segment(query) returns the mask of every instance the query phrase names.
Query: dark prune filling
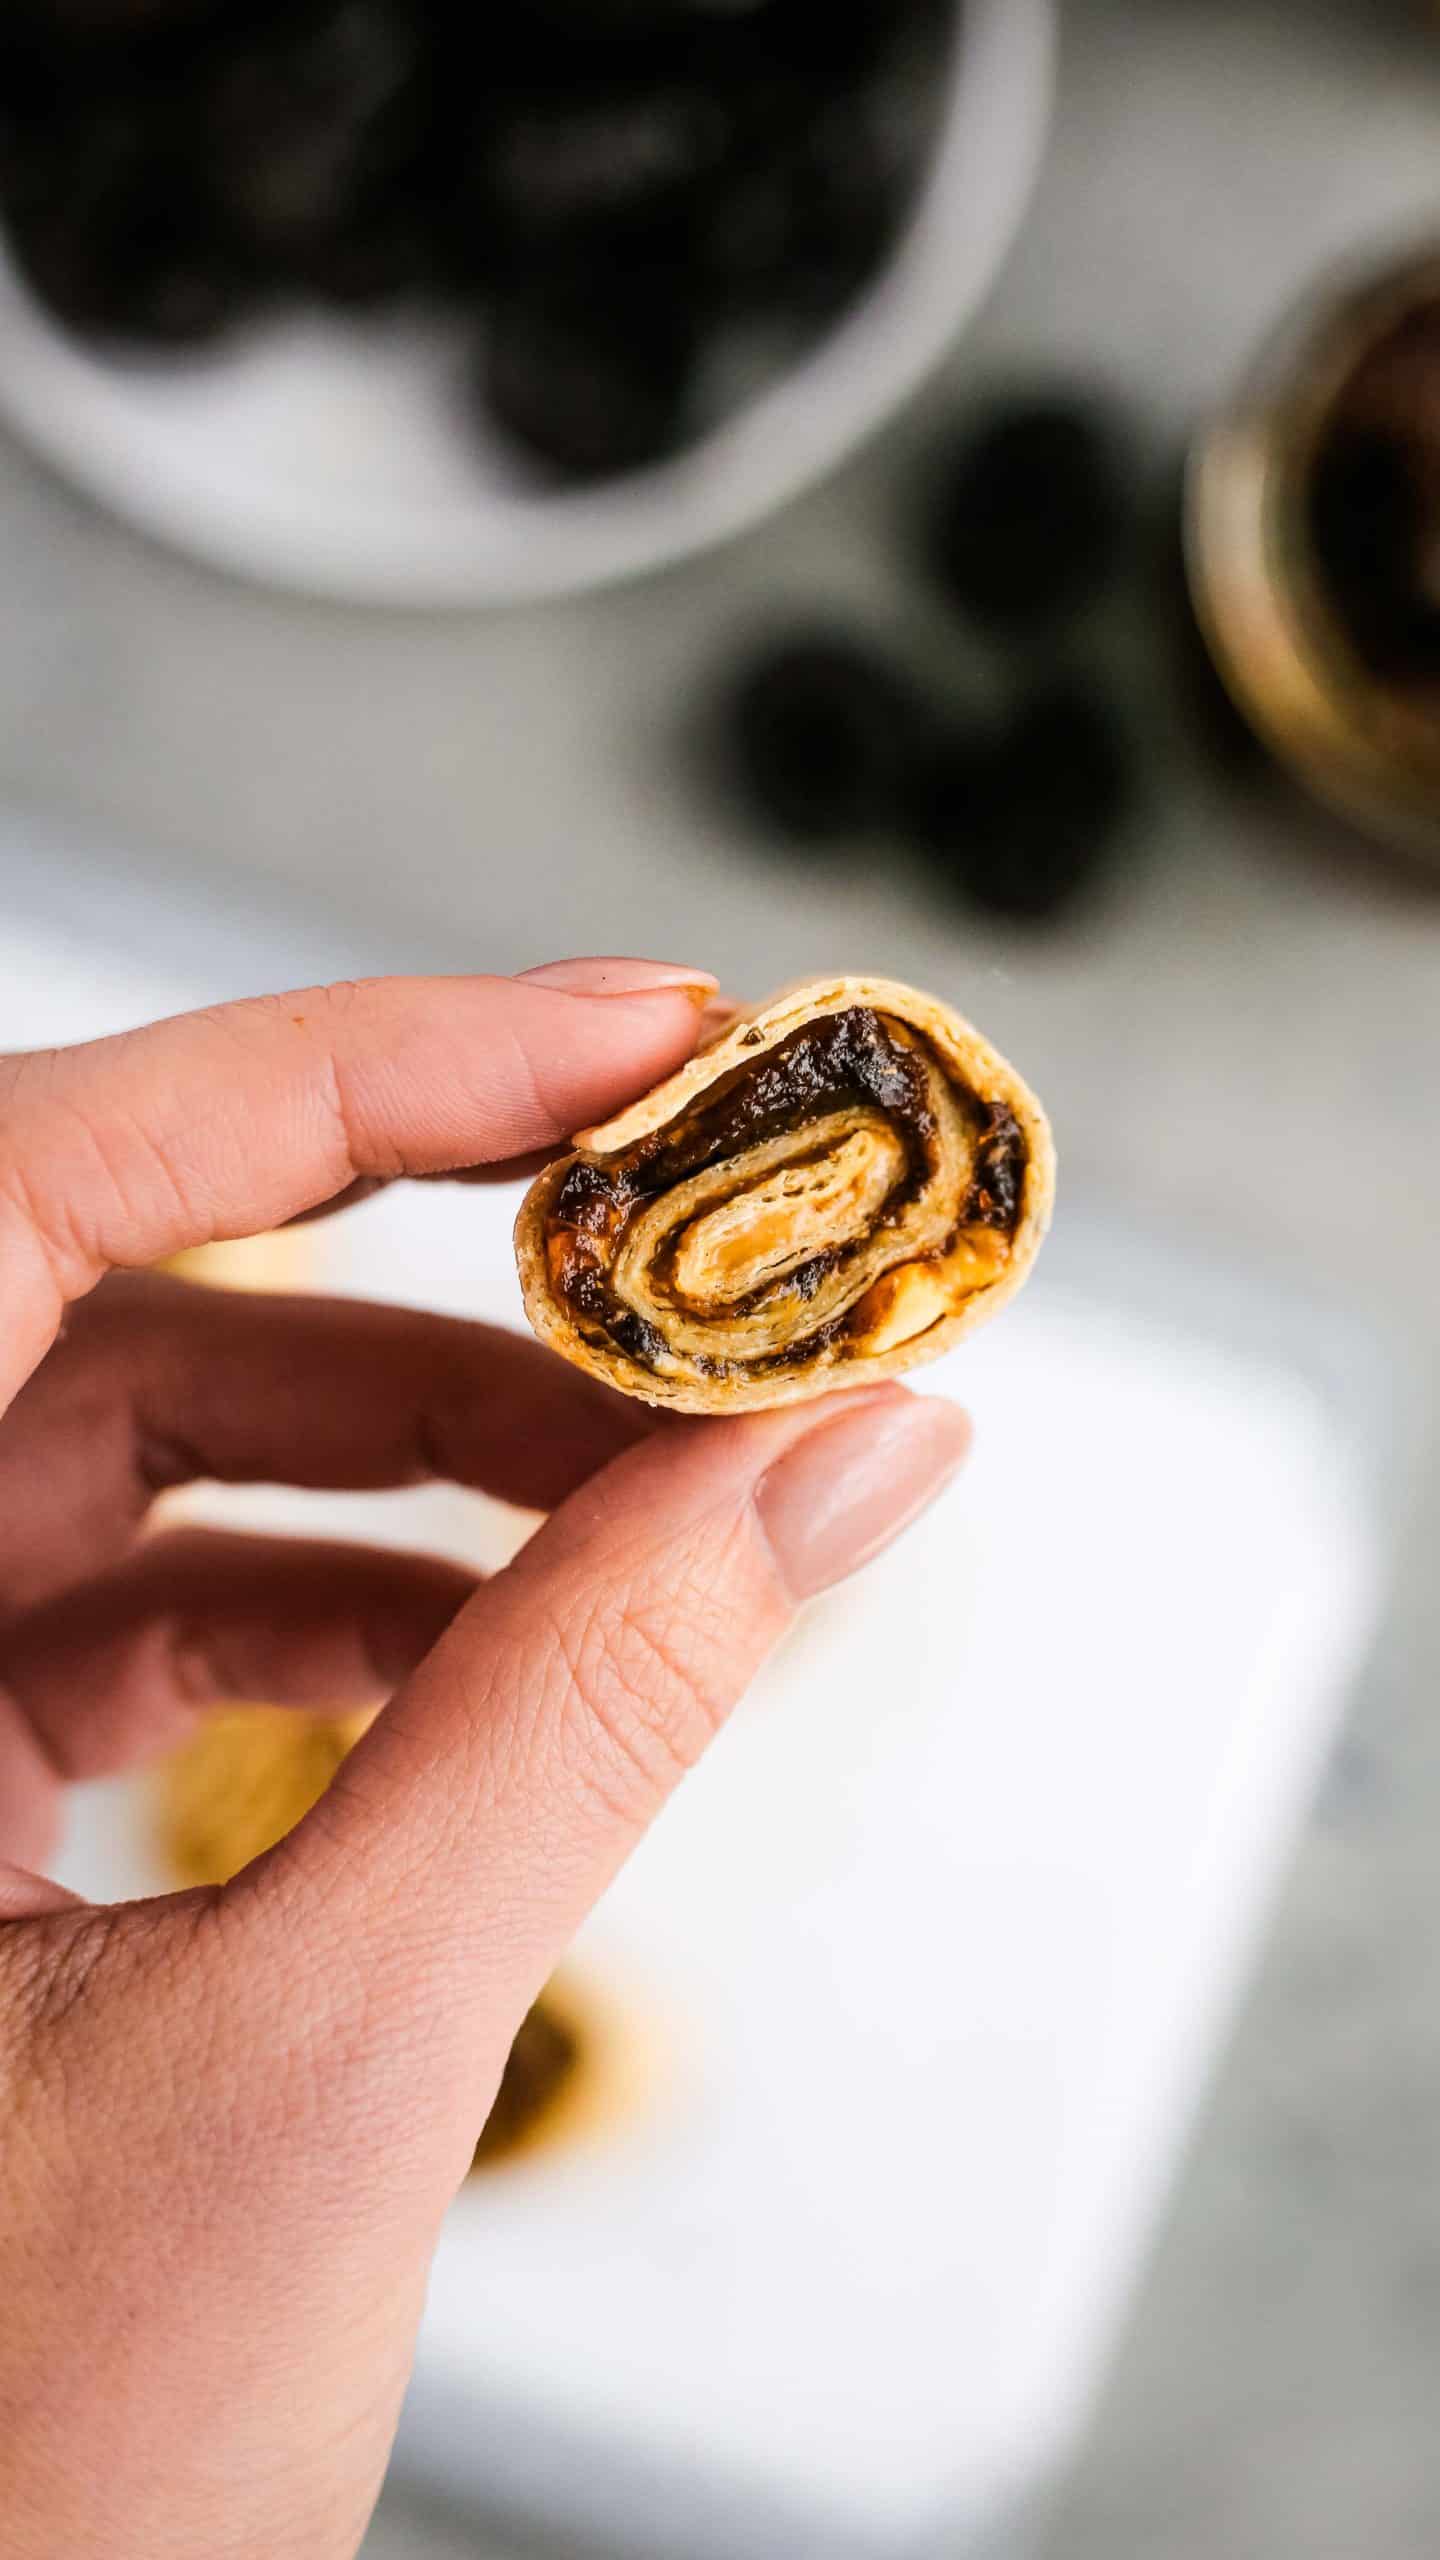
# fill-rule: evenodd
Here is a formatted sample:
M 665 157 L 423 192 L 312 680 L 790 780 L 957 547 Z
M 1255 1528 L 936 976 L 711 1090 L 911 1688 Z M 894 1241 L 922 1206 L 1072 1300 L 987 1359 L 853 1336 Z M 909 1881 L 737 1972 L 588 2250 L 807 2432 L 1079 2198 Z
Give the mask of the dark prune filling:
M 993 1103 L 985 1106 L 988 1126 L 977 1150 L 974 1178 L 961 1223 L 1012 1230 L 1018 1220 L 1022 1198 L 1025 1164 L 1024 1140 L 1018 1121 L 1006 1105 Z
M 871 1007 L 855 1007 L 801 1026 L 757 1061 L 738 1065 L 677 1123 L 644 1139 L 612 1166 L 580 1161 L 566 1175 L 547 1221 L 547 1236 L 567 1248 L 551 1261 L 560 1293 L 576 1314 L 604 1332 L 628 1355 L 654 1368 L 667 1349 L 662 1334 L 614 1298 L 606 1276 L 624 1228 L 635 1209 L 688 1177 L 849 1104 L 881 1108 L 906 1143 L 910 1169 L 889 1204 L 892 1209 L 920 1188 L 932 1167 L 937 1135 L 924 1072 L 914 1044 Z M 1024 1134 L 1009 1107 L 975 1100 L 981 1127 L 972 1185 L 958 1223 L 1012 1230 L 1019 1218 L 1025 1171 Z M 841 1317 L 766 1362 L 746 1365 L 753 1376 L 807 1359 L 844 1329 Z M 801 1302 L 811 1300 L 840 1255 L 838 1249 L 816 1255 L 789 1276 L 787 1287 Z M 705 1361 L 706 1373 L 725 1374 L 734 1363 Z

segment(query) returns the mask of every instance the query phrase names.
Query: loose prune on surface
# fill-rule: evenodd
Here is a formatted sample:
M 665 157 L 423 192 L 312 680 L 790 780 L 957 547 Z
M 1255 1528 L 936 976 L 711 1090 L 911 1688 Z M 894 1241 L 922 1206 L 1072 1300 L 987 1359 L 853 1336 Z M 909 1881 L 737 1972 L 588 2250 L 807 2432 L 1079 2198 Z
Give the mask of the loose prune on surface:
M 908 837 L 945 878 L 958 883 L 965 854 L 973 843 L 992 838 L 1001 822 L 1006 735 L 999 721 L 967 718 L 938 723 L 905 777 L 903 822 Z
M 1100 870 L 1131 800 L 1131 772 L 1126 737 L 1108 696 L 1084 680 L 1061 676 L 1043 682 L 1025 695 L 1009 719 L 991 736 L 966 733 L 943 742 L 913 775 L 907 804 L 913 834 L 930 861 L 968 901 L 989 912 L 1019 920 L 1041 920 L 1069 906 Z
M 773 639 L 744 666 L 734 683 L 728 707 L 729 762 L 745 798 L 768 823 L 798 842 L 817 843 L 892 823 L 899 806 L 903 780 L 926 715 L 905 669 L 883 647 L 842 625 L 816 624 Z
M 1117 568 L 1130 526 L 1122 460 L 1104 420 L 1087 403 L 1067 397 L 1039 396 L 995 409 L 965 432 L 934 467 L 924 540 L 930 573 L 950 600 L 978 623 L 1004 636 L 1060 620 L 1085 606 Z
M 652 274 L 541 273 L 499 288 L 487 311 L 482 353 L 482 383 L 488 407 L 498 424 L 535 459 L 563 478 L 580 481 L 622 474 L 665 459 L 685 441 L 698 347 L 698 329 L 669 286 Z

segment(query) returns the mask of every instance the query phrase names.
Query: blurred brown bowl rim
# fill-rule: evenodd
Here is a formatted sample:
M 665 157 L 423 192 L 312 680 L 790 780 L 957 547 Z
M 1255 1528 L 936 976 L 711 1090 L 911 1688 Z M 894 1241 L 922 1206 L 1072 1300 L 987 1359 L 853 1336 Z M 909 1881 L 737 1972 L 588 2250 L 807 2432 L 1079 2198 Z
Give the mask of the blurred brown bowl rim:
M 1234 396 L 1202 433 L 1192 452 L 1186 478 L 1184 538 L 1188 579 L 1199 624 L 1226 688 L 1263 741 L 1319 798 L 1404 848 L 1440 862 L 1440 720 L 1377 679 L 1357 656 L 1321 577 L 1308 530 L 1304 504 L 1321 435 L 1360 362 L 1412 311 L 1440 301 L 1440 238 L 1429 237 L 1330 276 L 1288 311 Z

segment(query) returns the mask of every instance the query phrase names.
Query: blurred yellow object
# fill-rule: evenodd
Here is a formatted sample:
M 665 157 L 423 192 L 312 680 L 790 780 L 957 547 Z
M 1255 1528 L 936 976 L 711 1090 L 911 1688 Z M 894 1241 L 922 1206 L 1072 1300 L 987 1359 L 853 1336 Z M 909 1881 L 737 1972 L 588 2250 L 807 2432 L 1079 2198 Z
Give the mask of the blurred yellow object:
M 211 1713 L 162 1765 L 159 1775 L 158 1828 L 162 1853 L 174 1881 L 187 1886 L 220 1885 L 283 1838 L 324 1794 L 341 1763 L 373 1719 L 373 1710 L 340 1717 L 262 1706 L 239 1706 Z M 588 2085 L 588 2032 L 570 1992 L 549 1987 L 525 2019 L 512 2049 L 495 2103 L 475 2149 L 474 2169 L 486 2168 L 578 2122 L 577 2099 Z
M 184 1886 L 219 1886 L 284 1838 L 321 1797 L 377 1710 L 337 1716 L 258 1705 L 239 1705 L 209 1714 L 160 1767 L 155 1820 L 161 1853 L 173 1881 Z M 569 1995 L 549 1988 L 522 2022 L 489 2118 L 477 2143 L 472 2167 L 482 2170 L 542 2140 L 575 2118 L 577 2094 L 588 2086 L 587 2035 Z M 308 1231 L 301 1227 L 194 1248 L 171 1258 L 163 1267 L 175 1276 L 207 1287 L 279 1292 L 305 1284 L 314 1260 Z
M 156 1825 L 161 1853 L 173 1881 L 184 1886 L 219 1886 L 284 1838 L 317 1802 L 378 1709 L 338 1716 L 258 1705 L 238 1705 L 209 1714 L 161 1766 L 157 1781 Z M 551 1985 L 522 2022 L 491 2112 L 475 2149 L 473 2168 L 480 2171 L 584 2122 L 592 2112 L 591 2034 L 569 1990 Z M 204 1286 L 275 1292 L 305 1285 L 314 1261 L 309 1231 L 303 1227 L 191 1249 L 172 1258 L 163 1267 L 174 1275 Z
M 576 2130 L 593 2094 L 591 2041 L 587 2025 L 576 2012 L 568 1986 L 562 1990 L 550 1984 L 523 2021 L 506 2064 L 498 2093 L 474 2151 L 471 2175 Z
M 324 1792 L 348 1752 L 372 1719 L 369 1712 L 336 1717 L 262 1706 L 238 1706 L 209 1715 L 163 1765 L 159 1777 L 158 1823 L 162 1853 L 172 1877 L 186 1886 L 222 1884 L 291 1831 Z

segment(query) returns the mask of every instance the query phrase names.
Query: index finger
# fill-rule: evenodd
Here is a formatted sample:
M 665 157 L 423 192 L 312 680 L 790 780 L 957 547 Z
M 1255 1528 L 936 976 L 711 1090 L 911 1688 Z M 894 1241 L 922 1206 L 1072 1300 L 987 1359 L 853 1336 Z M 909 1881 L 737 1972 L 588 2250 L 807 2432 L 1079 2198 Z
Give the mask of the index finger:
M 563 962 L 517 979 L 481 976 L 358 981 L 212 1008 L 94 1044 L 0 1060 L 0 1409 L 53 1341 L 67 1303 L 88 1291 L 107 1269 L 148 1267 L 186 1248 L 275 1226 L 366 1177 L 438 1172 L 549 1147 L 674 1068 L 691 1051 L 713 982 L 703 972 L 637 960 Z

